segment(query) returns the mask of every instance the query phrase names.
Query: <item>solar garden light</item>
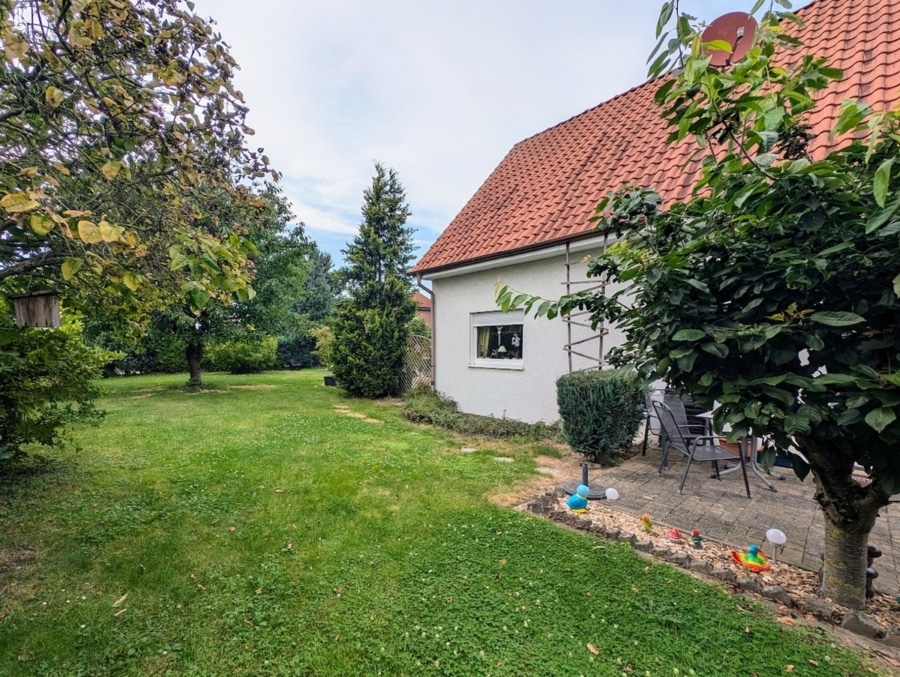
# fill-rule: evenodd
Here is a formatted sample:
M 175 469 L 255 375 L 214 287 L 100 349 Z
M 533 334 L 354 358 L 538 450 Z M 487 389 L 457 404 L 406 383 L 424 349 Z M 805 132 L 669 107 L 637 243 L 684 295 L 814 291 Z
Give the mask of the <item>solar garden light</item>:
M 786 534 L 777 528 L 770 528 L 766 533 L 766 540 L 772 543 L 774 547 L 773 560 L 777 562 L 777 552 L 784 549 L 783 548 L 786 541 Z

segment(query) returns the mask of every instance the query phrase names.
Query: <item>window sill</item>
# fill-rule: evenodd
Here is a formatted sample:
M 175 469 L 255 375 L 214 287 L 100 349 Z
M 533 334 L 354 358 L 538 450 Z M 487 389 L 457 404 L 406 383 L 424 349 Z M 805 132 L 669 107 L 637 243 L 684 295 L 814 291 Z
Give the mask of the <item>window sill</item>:
M 523 360 L 499 360 L 477 359 L 469 363 L 469 368 L 481 368 L 507 370 L 524 370 L 524 365 Z

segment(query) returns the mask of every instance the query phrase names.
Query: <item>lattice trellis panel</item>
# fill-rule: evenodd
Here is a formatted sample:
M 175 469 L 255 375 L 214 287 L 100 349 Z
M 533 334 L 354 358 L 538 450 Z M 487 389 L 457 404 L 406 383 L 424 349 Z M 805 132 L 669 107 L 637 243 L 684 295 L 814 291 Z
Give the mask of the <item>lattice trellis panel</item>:
M 432 382 L 431 338 L 425 336 L 411 335 L 407 343 L 407 356 L 400 382 L 401 392 L 405 392 L 415 387 L 423 385 L 430 387 Z

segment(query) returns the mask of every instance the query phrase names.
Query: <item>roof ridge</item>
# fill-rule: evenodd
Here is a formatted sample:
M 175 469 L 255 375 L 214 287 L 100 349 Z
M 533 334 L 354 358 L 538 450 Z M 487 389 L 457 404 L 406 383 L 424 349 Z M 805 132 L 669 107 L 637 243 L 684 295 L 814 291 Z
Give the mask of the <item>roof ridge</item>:
M 653 90 L 667 75 L 649 78 L 589 108 L 516 143 L 412 269 L 419 273 L 455 268 L 472 262 L 498 258 L 590 235 L 594 226 L 590 219 L 600 197 L 626 184 L 652 186 L 666 202 L 682 200 L 689 196 L 700 161 L 691 157 L 690 144 L 666 144 L 669 132 L 652 100 Z M 850 5 L 844 0 L 815 0 L 795 11 L 803 22 L 789 30 L 805 42 L 807 52 L 825 58 L 831 66 L 844 70 L 844 77 L 820 95 L 808 121 L 816 136 L 809 147 L 817 157 L 839 142 L 827 134 L 839 114 L 842 99 L 863 99 L 874 108 L 889 108 L 900 102 L 900 47 L 900 19 L 883 20 L 892 0 L 860 0 Z

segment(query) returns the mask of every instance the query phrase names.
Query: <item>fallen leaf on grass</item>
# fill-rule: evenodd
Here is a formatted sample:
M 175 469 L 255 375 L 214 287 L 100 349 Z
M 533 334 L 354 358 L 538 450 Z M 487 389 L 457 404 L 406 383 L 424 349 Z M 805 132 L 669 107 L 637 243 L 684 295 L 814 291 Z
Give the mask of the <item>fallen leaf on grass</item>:
M 785 625 L 794 626 L 796 622 L 792 618 L 784 616 L 776 618 L 776 621 Z
M 253 623 L 249 620 L 248 619 L 244 619 L 244 624 L 250 627 L 255 627 Z
M 255 589 L 255 594 L 260 595 L 258 594 L 262 594 L 263 590 L 263 588 L 262 587 Z
M 275 488 L 275 493 L 279 493 L 279 494 L 284 492 L 285 491 L 281 488 Z
M 127 610 L 127 608 L 124 608 L 114 613 L 114 617 L 118 617 L 125 613 Z
M 236 529 L 236 527 L 232 525 L 228 527 L 228 531 L 230 532 L 234 532 Z
M 817 667 L 819 666 L 819 662 L 813 659 L 808 659 L 808 661 L 812 666 Z
M 504 559 L 500 559 L 499 562 L 500 565 L 504 565 L 507 564 L 507 559 L 503 558 Z
M 789 664 L 785 666 L 785 671 L 789 673 L 793 672 L 794 668 L 794 665 L 790 664 Z
M 115 601 L 112 606 L 115 607 L 119 606 L 125 601 L 128 596 L 128 593 L 125 593 L 125 594 Z
M 587 648 L 591 653 L 595 655 L 599 655 L 600 651 L 591 643 L 587 643 Z

